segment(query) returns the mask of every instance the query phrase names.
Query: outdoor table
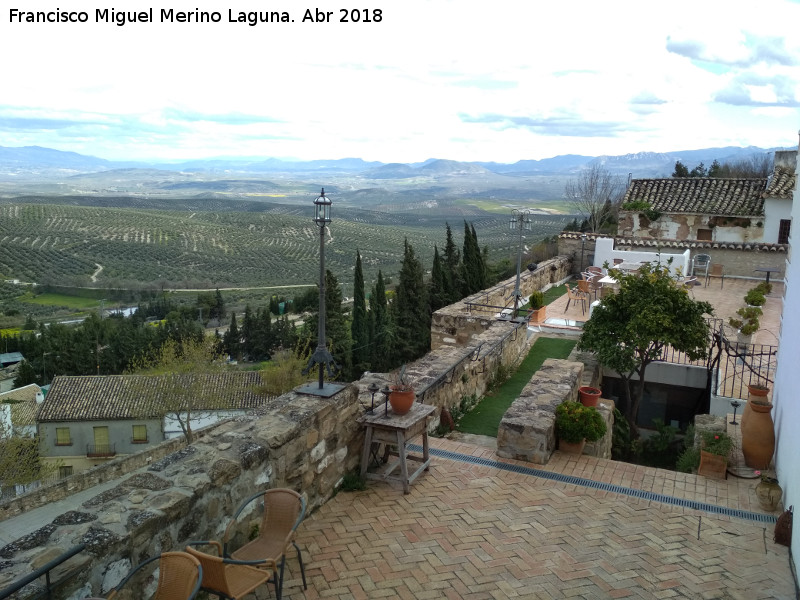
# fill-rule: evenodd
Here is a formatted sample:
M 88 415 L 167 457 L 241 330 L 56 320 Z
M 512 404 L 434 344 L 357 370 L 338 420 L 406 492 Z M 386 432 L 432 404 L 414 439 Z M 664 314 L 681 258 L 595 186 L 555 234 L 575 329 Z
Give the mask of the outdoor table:
M 624 261 L 613 267 L 625 271 L 635 271 L 642 267 L 643 263 L 641 262 L 634 262 Z
M 423 470 L 428 470 L 430 463 L 427 426 L 427 420 L 435 410 L 435 406 L 414 402 L 410 411 L 404 415 L 397 415 L 389 408 L 387 417 L 383 407 L 375 409 L 374 414 L 365 414 L 361 419 L 366 429 L 361 464 L 361 478 L 398 481 L 402 483 L 404 494 L 409 494 L 409 486 Z M 377 443 L 383 443 L 396 446 L 398 459 L 389 464 L 380 472 L 367 472 L 372 446 Z M 421 457 L 407 453 L 406 443 L 422 434 L 423 452 Z M 409 474 L 407 460 L 419 462 L 419 466 L 413 473 Z M 392 474 L 398 466 L 401 470 L 399 475 Z
M 614 278 L 609 275 L 605 275 L 605 276 L 599 279 L 599 283 L 606 285 L 613 285 L 618 283 L 618 281 Z
M 769 267 L 760 267 L 753 270 L 757 272 L 762 272 L 766 273 L 766 283 L 770 283 L 770 277 L 771 273 L 780 273 L 781 269 Z

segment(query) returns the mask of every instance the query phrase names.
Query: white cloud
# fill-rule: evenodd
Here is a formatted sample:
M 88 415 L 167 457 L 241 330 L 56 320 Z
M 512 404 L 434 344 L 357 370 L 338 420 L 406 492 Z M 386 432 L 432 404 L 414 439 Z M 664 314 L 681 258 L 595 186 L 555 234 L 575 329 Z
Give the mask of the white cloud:
M 0 13 L 0 52 L 17 58 L 4 64 L 6 82 L 0 104 L 0 134 L 5 144 L 39 144 L 111 158 L 184 158 L 233 154 L 309 158 L 356 156 L 383 161 L 415 161 L 434 156 L 465 160 L 513 161 L 565 153 L 610 154 L 739 143 L 774 146 L 793 144 L 798 118 L 785 108 L 798 99 L 796 22 L 800 22 L 800 4 L 786 0 L 692 3 L 682 0 L 656 7 L 614 0 L 604 3 L 579 0 L 567 6 L 515 0 L 490 5 L 474 0 L 419 0 L 365 5 L 382 11 L 380 23 L 301 23 L 302 11 L 292 2 L 243 0 L 232 7 L 237 11 L 289 10 L 296 23 L 236 24 L 44 24 L 8 23 L 8 9 Z M 67 10 L 86 10 L 93 21 L 96 3 L 73 0 Z M 316 3 L 338 22 L 340 3 L 320 0 Z M 228 14 L 218 3 L 198 0 L 193 6 Z M 36 1 L 24 10 L 54 10 Z

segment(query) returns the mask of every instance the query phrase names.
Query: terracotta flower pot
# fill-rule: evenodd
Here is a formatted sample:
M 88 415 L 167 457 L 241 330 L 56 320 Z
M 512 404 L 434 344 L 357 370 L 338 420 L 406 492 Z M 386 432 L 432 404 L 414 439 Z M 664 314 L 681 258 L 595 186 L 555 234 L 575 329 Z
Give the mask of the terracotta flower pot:
M 579 396 L 581 403 L 585 406 L 597 406 L 600 397 L 602 393 L 600 389 L 588 386 L 581 386 L 579 389 Z
M 726 479 L 727 475 L 727 457 L 711 453 L 701 449 L 701 458 L 697 473 L 707 477 L 722 479 Z
M 559 442 L 559 450 L 566 453 L 581 455 L 586 443 L 585 439 L 577 443 L 573 443 L 560 439 Z
M 393 412 L 397 415 L 406 415 L 411 409 L 415 399 L 415 393 L 413 389 L 400 389 L 393 386 L 389 398 L 389 402 Z

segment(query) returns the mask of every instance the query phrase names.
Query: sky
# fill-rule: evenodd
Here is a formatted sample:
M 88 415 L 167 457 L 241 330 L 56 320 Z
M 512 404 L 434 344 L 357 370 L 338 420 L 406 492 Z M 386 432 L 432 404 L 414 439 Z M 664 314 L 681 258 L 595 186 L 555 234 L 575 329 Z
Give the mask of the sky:
M 800 0 L 631 2 L 575 0 L 569 3 L 532 0 L 375 0 L 357 3 L 350 0 L 234 0 L 226 2 L 164 0 L 155 4 L 140 0 L 115 4 L 116 15 L 142 11 L 153 20 L 118 24 L 108 2 L 79 0 L 13 0 L 0 8 L 0 55 L 4 56 L 0 101 L 0 146 L 42 146 L 115 160 L 176 160 L 222 157 L 270 157 L 308 160 L 353 157 L 382 162 L 418 162 L 429 158 L 506 162 L 568 154 L 615 155 L 646 151 L 665 152 L 722 146 L 797 147 L 800 127 Z M 247 24 L 248 13 L 272 11 L 293 21 Z M 28 13 L 54 13 L 87 22 L 27 22 Z M 198 10 L 220 20 L 197 24 Z M 194 22 L 178 22 L 179 13 Z

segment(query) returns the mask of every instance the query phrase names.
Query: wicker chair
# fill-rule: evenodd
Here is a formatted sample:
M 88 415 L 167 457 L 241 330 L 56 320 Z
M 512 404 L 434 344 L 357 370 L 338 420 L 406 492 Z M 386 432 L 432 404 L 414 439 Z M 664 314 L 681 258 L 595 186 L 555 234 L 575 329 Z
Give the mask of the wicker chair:
M 185 552 L 165 552 L 142 562 L 134 569 L 114 588 L 110 592 L 106 599 L 110 600 L 115 597 L 130 579 L 139 573 L 142 568 L 155 560 L 159 560 L 159 570 L 157 590 L 153 596 L 153 600 L 190 600 L 194 598 L 200 588 L 203 572 L 200 562 L 196 558 Z
M 706 275 L 706 285 L 708 287 L 709 279 L 713 277 L 719 277 L 721 280 L 721 288 L 724 287 L 724 265 L 717 263 L 711 263 L 710 267 Z
M 226 529 L 223 539 L 224 555 L 239 560 L 247 561 L 262 560 L 271 561 L 274 565 L 273 570 L 277 599 L 281 599 L 286 558 L 286 554 L 292 544 L 296 550 L 302 576 L 303 588 L 307 589 L 302 553 L 295 540 L 296 531 L 305 516 L 306 504 L 304 498 L 292 489 L 271 489 L 256 494 L 246 500 L 235 513 L 231 522 Z M 258 536 L 236 550 L 231 550 L 230 545 L 237 528 L 238 520 L 247 506 L 262 498 L 264 508 L 258 531 Z M 275 568 L 279 566 L 279 574 Z
M 568 299 L 567 304 L 565 310 L 565 314 L 569 307 L 570 302 L 575 301 L 580 301 L 582 308 L 582 314 L 585 314 L 585 305 L 586 295 L 580 291 L 576 291 L 569 287 L 569 285 L 565 283 L 567 290 L 567 295 Z
M 236 600 L 249 594 L 261 585 L 267 583 L 270 579 L 270 572 L 260 568 L 266 565 L 274 567 L 274 563 L 270 561 L 243 561 L 222 557 L 222 544 L 215 541 L 193 541 L 186 547 L 186 551 L 198 560 L 203 568 L 201 589 L 222 598 Z M 210 554 L 197 550 L 192 546 L 209 545 L 216 548 L 217 555 Z

